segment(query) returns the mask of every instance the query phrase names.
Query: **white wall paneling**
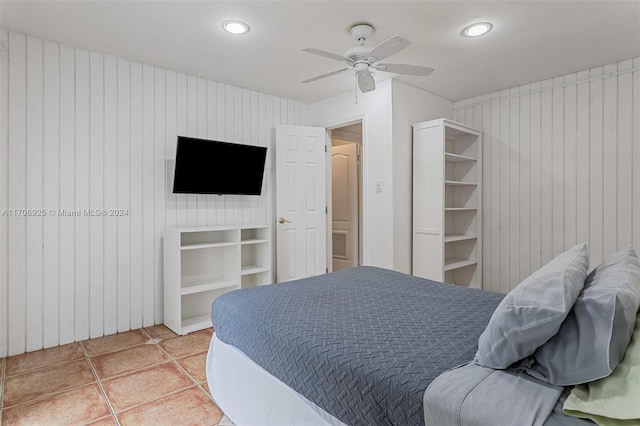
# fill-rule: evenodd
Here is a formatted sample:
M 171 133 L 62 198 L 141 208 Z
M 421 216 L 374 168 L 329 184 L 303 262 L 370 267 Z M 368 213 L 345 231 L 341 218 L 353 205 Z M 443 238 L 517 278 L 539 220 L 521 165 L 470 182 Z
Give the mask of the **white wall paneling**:
M 141 109 L 142 119 L 141 150 L 141 165 L 142 189 L 139 221 L 141 229 L 141 280 L 142 286 L 141 291 L 142 299 L 142 326 L 149 326 L 155 323 L 155 252 L 155 220 L 154 213 L 156 208 L 155 197 L 155 187 L 154 183 L 155 175 L 154 165 L 155 145 L 154 136 L 155 72 L 152 66 L 144 65 L 142 73 L 142 98 Z M 161 183 L 164 177 L 159 177 Z
M 26 37 L 14 34 L 9 34 L 8 62 L 9 80 L 8 96 L 9 108 L 7 131 L 8 135 L 8 187 L 8 207 L 17 206 L 24 207 L 26 202 L 26 99 Z M 26 322 L 26 229 L 24 216 L 8 216 L 8 308 L 8 331 L 9 345 L 15 345 L 25 351 L 27 333 Z M 12 111 L 21 112 L 13 115 Z
M 269 151 L 264 194 L 259 197 L 235 196 L 175 195 L 171 194 L 177 134 L 273 147 L 273 127 L 277 124 L 307 124 L 308 105 L 269 95 L 12 32 L 2 31 L 2 60 L 0 66 L 0 205 L 1 209 L 46 209 L 46 216 L 0 216 L 0 357 L 156 324 L 163 322 L 162 235 L 165 228 L 178 226 L 264 224 L 272 222 L 273 155 Z M 85 209 L 122 209 L 123 216 L 66 216 L 50 214 L 49 210 L 73 212 Z
M 89 103 L 90 88 L 89 83 L 89 52 L 85 50 L 74 49 L 75 63 L 75 97 L 73 106 L 74 112 L 75 136 L 75 154 L 73 174 L 73 183 L 75 187 L 75 208 L 88 208 L 90 201 L 89 195 L 90 187 L 89 165 L 90 160 Z M 89 223 L 90 217 L 84 216 L 75 218 L 74 229 L 75 242 L 74 240 L 75 279 L 73 291 L 75 332 L 72 336 L 73 340 L 85 339 L 89 338 L 89 311 L 90 305 L 89 292 L 90 288 L 89 265 L 89 248 L 90 232 Z M 28 166 L 29 174 L 37 169 Z M 35 317 L 38 311 L 33 311 Z M 36 199 L 33 206 L 38 204 Z M 32 261 L 28 255 L 28 261 Z
M 117 58 L 110 56 L 104 56 L 103 61 L 104 87 L 104 122 L 103 126 L 104 136 L 103 152 L 104 176 L 103 184 L 104 191 L 103 206 L 117 206 L 117 89 Z M 103 305 L 104 313 L 104 334 L 111 334 L 117 332 L 117 217 L 109 216 L 103 218 L 104 257 L 103 284 L 104 301 Z
M 163 322 L 163 259 L 162 242 L 158 235 L 162 235 L 167 224 L 168 218 L 167 200 L 169 197 L 167 193 L 168 171 L 166 156 L 166 138 L 169 121 L 166 112 L 166 105 L 168 101 L 166 79 L 167 71 L 155 67 L 153 79 L 154 94 L 153 117 L 154 124 L 153 131 L 153 163 L 154 207 L 148 206 L 147 211 L 153 211 L 154 223 L 153 236 L 154 254 L 153 259 L 154 265 L 153 272 L 154 278 L 152 286 L 154 293 L 154 307 L 153 316 L 156 323 Z M 150 296 L 146 291 L 145 298 Z
M 44 102 L 43 157 L 43 206 L 54 206 L 58 204 L 60 194 L 60 121 L 60 68 L 59 64 L 60 54 L 59 45 L 45 40 L 44 47 L 44 77 L 43 98 Z M 59 338 L 59 319 L 60 261 L 59 219 L 54 215 L 44 216 L 43 234 L 43 346 L 48 347 L 58 344 Z
M 143 285 L 142 280 L 143 257 L 142 244 L 142 231 L 143 227 L 142 218 L 142 142 L 142 126 L 143 122 L 142 105 L 142 66 L 137 63 L 130 63 L 129 67 L 130 73 L 130 126 L 129 130 L 130 174 L 129 185 L 130 189 L 129 208 L 129 255 L 131 268 L 130 273 L 130 298 L 129 309 L 130 321 L 129 328 L 142 328 L 143 299 L 142 290 Z
M 105 63 L 103 56 L 92 52 L 89 58 L 89 65 L 90 71 L 89 82 L 90 86 L 89 97 L 91 101 L 89 125 L 90 132 L 89 153 L 89 169 L 92 175 L 90 182 L 89 204 L 91 209 L 101 208 L 104 202 L 105 192 L 105 81 L 104 67 Z M 104 308 L 105 258 L 105 227 L 104 219 L 95 216 L 89 218 L 89 269 L 90 273 L 89 306 L 90 319 L 89 326 L 89 336 L 93 338 L 102 336 L 104 332 L 103 320 L 105 312 Z
M 596 266 L 615 251 L 631 244 L 640 251 L 640 127 L 640 57 L 539 82 L 532 83 L 460 101 L 455 104 L 455 119 L 484 131 L 484 211 L 484 279 L 485 289 L 507 292 L 533 271 L 570 246 L 583 241 L 588 243 L 592 267 Z
M 27 105 L 31 105 L 27 112 L 26 133 L 26 169 L 34 171 L 26 175 L 26 208 L 38 208 L 43 197 L 43 77 L 43 64 L 44 42 L 40 39 L 27 37 L 27 83 L 26 87 Z M 43 325 L 42 321 L 43 299 L 42 289 L 43 283 L 43 217 L 34 217 L 26 222 L 26 258 L 33 259 L 33 266 L 26 268 L 26 287 L 27 299 L 31 301 L 27 306 L 26 318 L 27 336 L 27 350 L 38 349 L 42 344 Z
M 4 210 L 8 205 L 8 182 L 9 178 L 8 167 L 9 162 L 8 155 L 8 134 L 6 130 L 8 126 L 8 38 L 6 33 L 2 33 L 0 39 L 0 211 Z M 0 357 L 5 352 L 8 345 L 8 217 L 0 215 Z
M 60 84 L 60 157 L 60 167 L 59 174 L 60 188 L 58 206 L 62 209 L 71 210 L 75 208 L 75 116 L 74 104 L 75 98 L 75 50 L 69 45 L 60 45 L 59 50 Z M 59 277 L 60 281 L 59 294 L 59 343 L 63 344 L 73 342 L 75 333 L 74 314 L 75 264 L 74 247 L 75 235 L 74 228 L 75 220 L 64 216 L 59 218 Z M 13 185 L 17 183 L 10 176 L 9 187 L 10 193 L 18 190 Z M 9 115 L 17 115 L 16 109 L 10 109 Z M 17 236 L 10 233 L 10 241 L 14 240 Z M 10 41 L 12 36 L 22 37 L 14 33 L 10 33 Z M 20 204 L 12 204 L 12 207 L 21 208 Z M 10 73 L 10 80 L 14 73 Z

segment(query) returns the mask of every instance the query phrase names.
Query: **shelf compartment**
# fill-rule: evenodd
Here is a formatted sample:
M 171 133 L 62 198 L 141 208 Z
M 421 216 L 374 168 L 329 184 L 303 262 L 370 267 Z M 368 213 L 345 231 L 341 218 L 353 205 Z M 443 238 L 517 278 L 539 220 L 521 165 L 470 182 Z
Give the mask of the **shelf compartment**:
M 477 249 L 478 245 L 477 232 L 470 230 L 466 232 L 448 232 L 446 237 L 444 239 L 444 259 L 452 259 L 452 260 L 445 262 L 445 272 L 448 264 L 457 264 L 458 260 L 472 260 L 473 263 L 477 262 Z M 474 236 L 471 238 L 466 236 L 472 235 Z M 456 268 L 460 266 L 455 266 Z
M 462 212 L 467 211 L 477 211 L 477 208 L 471 207 L 448 207 L 444 209 L 446 210 L 444 211 L 451 211 L 453 212 L 458 211 Z
M 449 258 L 448 257 L 445 261 L 444 271 L 450 271 L 477 264 L 477 261 L 472 259 Z
M 219 247 L 209 247 L 198 250 L 181 250 L 180 256 L 181 262 L 181 289 L 191 286 L 193 282 L 200 282 L 196 285 L 215 282 L 232 282 L 239 283 L 239 276 L 238 272 L 240 265 L 240 247 L 237 242 L 232 245 Z
M 472 158 L 477 158 L 477 144 L 478 136 L 461 130 L 450 127 L 445 124 L 445 147 L 444 152 Z
M 269 270 L 259 273 L 254 273 L 241 276 L 241 288 L 249 288 L 271 284 L 273 282 L 272 277 Z
M 200 249 L 213 248 L 231 246 L 237 245 L 237 242 L 222 242 L 208 243 L 189 243 L 181 245 L 181 250 L 193 250 Z
M 478 203 L 479 204 L 477 186 L 473 185 L 445 185 L 445 194 L 444 207 L 445 209 L 452 208 L 466 208 L 477 209 Z
M 478 233 L 478 228 L 477 221 L 478 213 L 475 208 L 446 208 L 445 213 L 444 226 L 445 230 L 444 234 L 445 238 L 452 237 L 450 240 L 445 239 L 444 242 L 463 240 L 463 238 L 452 238 L 456 236 L 471 237 L 477 237 Z M 448 256 L 451 257 L 459 257 L 457 256 Z
M 195 280 L 188 282 L 183 281 L 183 284 L 181 288 L 181 295 L 186 295 L 214 290 L 236 288 L 240 288 L 239 283 L 236 281 L 217 278 L 211 278 L 209 279 L 205 279 Z
M 212 327 L 212 323 L 210 314 L 204 314 L 191 317 L 183 318 L 181 322 L 182 334 L 186 334 L 207 328 Z
M 236 243 L 239 241 L 239 232 L 236 230 L 210 230 L 212 231 L 188 232 L 182 232 L 180 238 L 180 243 L 181 247 L 187 247 L 200 248 L 196 246 L 210 244 L 214 247 L 219 246 L 216 244 L 221 244 L 220 246 Z
M 478 169 L 477 162 L 468 161 L 460 162 L 452 162 L 446 161 L 445 166 L 444 181 L 465 182 L 469 182 L 478 183 Z
M 467 266 L 444 272 L 444 282 L 452 283 L 460 286 L 469 287 L 473 287 L 478 288 L 477 284 L 476 275 L 478 273 L 476 264 L 472 265 L 467 265 Z
M 246 244 L 241 246 L 241 275 L 247 275 L 270 271 L 271 261 L 269 254 L 269 244 Z
M 445 180 L 445 185 L 454 186 L 477 186 L 477 183 L 470 182 L 466 182 L 450 180 Z
M 183 334 L 209 327 L 211 327 L 211 315 L 212 303 L 216 297 L 240 287 L 238 285 L 231 288 L 227 288 L 211 290 L 205 292 L 195 293 L 184 295 L 180 298 L 181 307 L 180 328 Z
M 444 239 L 445 243 L 462 241 L 478 239 L 476 235 L 446 235 Z
M 260 227 L 256 228 L 242 229 L 240 239 L 242 243 L 257 240 L 264 241 L 268 241 L 270 237 L 270 228 L 266 227 Z
M 450 162 L 473 162 L 477 161 L 477 159 L 469 156 L 445 152 L 445 161 Z

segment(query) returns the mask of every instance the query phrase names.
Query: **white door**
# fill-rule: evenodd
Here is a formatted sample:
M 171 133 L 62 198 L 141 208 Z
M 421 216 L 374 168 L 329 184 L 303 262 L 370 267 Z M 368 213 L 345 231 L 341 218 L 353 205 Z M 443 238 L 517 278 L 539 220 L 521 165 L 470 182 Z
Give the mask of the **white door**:
M 359 215 L 358 208 L 358 177 L 357 150 L 359 146 L 355 143 L 347 143 L 342 145 L 333 146 L 331 156 L 332 178 L 332 259 L 333 271 L 354 267 L 358 265 L 358 219 Z
M 325 160 L 326 132 L 324 128 L 296 126 L 276 126 L 276 223 L 277 281 L 281 282 L 326 273 L 326 177 Z

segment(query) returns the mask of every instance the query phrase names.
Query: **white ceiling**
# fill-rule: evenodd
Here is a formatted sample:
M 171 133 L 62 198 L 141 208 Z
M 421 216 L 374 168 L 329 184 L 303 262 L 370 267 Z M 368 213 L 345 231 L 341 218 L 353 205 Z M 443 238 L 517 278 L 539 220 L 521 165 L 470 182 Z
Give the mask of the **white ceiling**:
M 348 31 L 353 23 L 366 22 L 376 27 L 369 44 L 373 46 L 394 35 L 401 35 L 413 42 L 407 49 L 385 61 L 429 66 L 437 69 L 430 78 L 398 77 L 403 81 L 453 100 L 460 99 L 621 60 L 640 56 L 640 1 L 519 1 L 503 2 L 461 1 L 448 2 L 404 1 L 256 1 L 6 1 L 2 0 L 0 22 L 2 27 L 138 61 L 307 102 L 314 102 L 354 89 L 354 78 L 349 72 L 307 84 L 298 82 L 312 76 L 342 68 L 342 63 L 300 52 L 301 48 L 312 47 L 340 54 L 355 44 Z M 484 37 L 473 39 L 460 36 L 461 29 L 475 21 L 491 21 L 495 29 Z M 251 32 L 241 36 L 228 35 L 221 28 L 222 20 L 242 19 L 251 26 Z M 377 72 L 376 80 L 387 78 L 389 74 Z

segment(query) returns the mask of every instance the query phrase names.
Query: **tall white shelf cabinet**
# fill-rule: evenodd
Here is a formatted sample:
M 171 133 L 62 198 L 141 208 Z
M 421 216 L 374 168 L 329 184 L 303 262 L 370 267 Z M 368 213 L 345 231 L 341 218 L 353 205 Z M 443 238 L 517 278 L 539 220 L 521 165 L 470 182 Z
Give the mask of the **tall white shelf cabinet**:
M 212 326 L 211 319 L 211 306 L 216 297 L 228 291 L 272 283 L 271 236 L 270 226 L 219 226 L 215 227 L 183 228 L 166 229 L 164 235 L 164 324 L 178 334 L 185 334 Z
M 413 129 L 413 275 L 439 281 L 478 288 L 482 288 L 482 219 L 481 154 L 482 132 L 445 118 L 414 124 Z

